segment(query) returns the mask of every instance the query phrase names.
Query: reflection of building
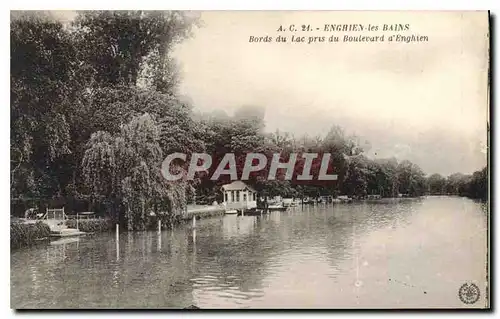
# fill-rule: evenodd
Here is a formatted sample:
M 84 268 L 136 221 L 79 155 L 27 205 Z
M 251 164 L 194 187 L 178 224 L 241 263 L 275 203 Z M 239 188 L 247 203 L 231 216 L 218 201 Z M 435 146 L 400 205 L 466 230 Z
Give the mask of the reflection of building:
M 224 238 L 230 238 L 234 237 L 247 235 L 251 234 L 254 229 L 255 225 L 255 217 L 242 217 L 244 218 L 233 216 L 226 216 L 223 220 L 223 232 Z
M 280 223 L 281 216 L 281 212 L 277 211 L 276 212 L 272 212 L 268 215 L 271 215 L 269 216 L 272 221 L 278 224 Z
M 257 192 L 252 188 L 241 181 L 235 181 L 229 184 L 222 186 L 223 191 L 224 195 L 223 198 L 223 203 L 227 209 L 249 209 L 257 207 L 256 200 L 257 196 Z

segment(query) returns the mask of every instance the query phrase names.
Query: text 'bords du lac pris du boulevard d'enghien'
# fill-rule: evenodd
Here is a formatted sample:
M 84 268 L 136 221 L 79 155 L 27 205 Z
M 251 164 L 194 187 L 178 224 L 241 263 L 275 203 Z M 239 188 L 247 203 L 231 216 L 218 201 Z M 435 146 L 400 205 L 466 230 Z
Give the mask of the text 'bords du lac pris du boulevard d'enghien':
M 406 32 L 410 31 L 410 24 L 390 24 L 374 25 L 370 24 L 366 25 L 358 24 L 326 24 L 316 27 L 309 24 L 305 25 L 298 25 L 292 24 L 287 26 L 280 25 L 276 31 L 282 33 L 291 32 L 296 33 L 290 36 L 283 35 L 273 36 L 266 35 L 264 36 L 249 36 L 249 42 L 258 43 L 262 42 L 267 43 L 275 42 L 284 43 L 307 43 L 305 44 L 328 42 L 401 42 L 405 43 L 422 42 L 426 42 L 430 39 L 426 36 L 415 34 L 401 34 L 397 33 L 375 34 L 366 34 L 368 32 Z M 315 36 L 308 36 L 302 35 L 306 32 L 310 32 L 316 30 Z M 319 35 L 316 32 L 327 32 L 333 34 L 329 36 Z M 364 32 L 363 36 L 355 32 Z M 344 34 L 337 34 L 341 32 Z

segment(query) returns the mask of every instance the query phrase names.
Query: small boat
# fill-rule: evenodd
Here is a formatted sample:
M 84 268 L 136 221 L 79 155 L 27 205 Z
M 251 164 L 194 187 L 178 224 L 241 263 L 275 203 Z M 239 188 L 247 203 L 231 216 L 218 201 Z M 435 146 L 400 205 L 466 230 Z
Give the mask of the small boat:
M 337 199 L 338 199 L 342 202 L 340 203 L 350 203 L 354 200 L 352 198 L 346 195 L 340 195 L 342 196 L 338 196 Z
M 282 205 L 284 204 L 277 204 L 273 205 L 269 205 L 267 208 L 267 210 L 272 211 L 286 211 L 287 209 L 288 208 Z
M 291 198 L 287 198 L 283 199 L 282 203 L 284 207 L 298 207 L 296 206 L 300 205 L 300 200 L 296 200 Z
M 366 198 L 366 200 L 380 200 L 382 198 L 381 195 L 367 195 Z
M 293 199 L 291 198 L 283 198 L 282 202 L 283 204 L 283 206 L 288 207 L 292 205 L 293 203 Z
M 316 202 L 312 199 L 306 198 L 303 200 L 303 204 L 306 205 L 314 205 L 315 203 Z
M 291 207 L 296 207 L 301 206 L 302 203 L 300 199 L 295 199 L 292 203 Z
M 230 210 L 226 210 L 225 213 L 227 215 L 231 215 L 238 214 L 238 211 L 234 209 Z

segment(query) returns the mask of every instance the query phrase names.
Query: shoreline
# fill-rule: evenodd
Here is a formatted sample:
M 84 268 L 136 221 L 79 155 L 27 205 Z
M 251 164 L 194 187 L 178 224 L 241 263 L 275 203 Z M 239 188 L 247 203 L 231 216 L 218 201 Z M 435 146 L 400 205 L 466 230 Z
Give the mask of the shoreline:
M 191 222 L 193 217 L 197 220 L 206 219 L 225 216 L 225 208 L 221 205 L 188 205 L 185 212 L 173 226 L 174 227 Z M 322 202 L 298 204 L 299 205 L 289 208 L 297 208 L 303 206 L 309 206 L 330 205 L 334 206 L 339 204 L 348 205 L 356 203 L 365 203 L 382 204 L 395 201 L 421 199 L 427 197 L 453 197 L 466 198 L 475 201 L 479 200 L 478 199 L 457 195 L 424 195 L 413 197 L 388 197 L 372 199 L 353 199 L 349 202 Z M 108 232 L 113 233 L 117 224 L 108 219 L 85 219 L 79 221 L 79 229 L 86 228 L 87 223 L 91 230 L 87 229 L 86 233 L 91 234 L 95 234 Z M 11 252 L 23 248 L 28 248 L 51 241 L 51 235 L 38 238 L 31 236 L 29 242 L 22 243 L 11 244 Z M 30 226 L 42 221 L 21 221 L 14 219 L 10 224 L 19 224 L 24 225 L 25 229 L 31 228 Z M 150 226 L 143 230 L 133 230 L 132 232 L 145 232 L 158 230 L 153 225 L 157 225 L 153 222 Z M 11 226 L 11 234 L 10 232 L 11 241 L 19 236 L 18 234 L 13 235 L 13 231 Z M 67 226 L 73 226 L 74 220 L 66 220 Z M 120 229 L 120 232 L 129 232 L 127 229 Z M 163 231 L 168 228 L 162 228 Z

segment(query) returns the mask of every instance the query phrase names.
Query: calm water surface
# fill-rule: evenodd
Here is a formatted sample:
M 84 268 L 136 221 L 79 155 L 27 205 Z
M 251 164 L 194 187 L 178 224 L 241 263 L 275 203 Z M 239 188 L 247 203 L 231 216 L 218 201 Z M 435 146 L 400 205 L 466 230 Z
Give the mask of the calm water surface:
M 14 251 L 11 255 L 11 307 L 18 308 L 180 308 L 194 304 L 202 308 L 320 308 L 471 307 L 463 304 L 458 297 L 458 289 L 464 282 L 475 282 L 481 289 L 481 298 L 473 307 L 484 307 L 487 251 L 487 214 L 484 206 L 468 199 L 453 197 L 430 197 L 419 199 L 395 200 L 297 208 L 287 212 L 274 212 L 263 217 L 243 217 L 229 216 L 198 221 L 195 230 L 188 224 L 171 231 L 121 234 L 117 244 L 115 234 L 102 234 L 74 239 L 58 240 L 46 245 Z

